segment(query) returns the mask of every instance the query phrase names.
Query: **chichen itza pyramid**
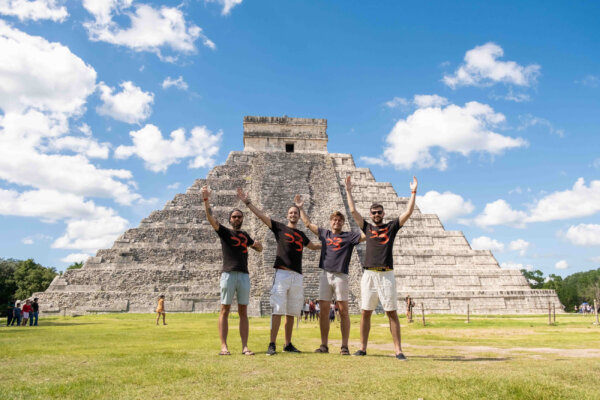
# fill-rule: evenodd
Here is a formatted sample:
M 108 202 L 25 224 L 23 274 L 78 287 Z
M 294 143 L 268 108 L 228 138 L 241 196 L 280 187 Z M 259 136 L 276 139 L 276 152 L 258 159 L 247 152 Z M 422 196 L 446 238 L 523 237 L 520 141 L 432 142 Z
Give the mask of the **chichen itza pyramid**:
M 333 210 L 340 210 L 349 217 L 343 181 L 348 174 L 352 175 L 357 209 L 366 216 L 371 203 L 376 201 L 384 205 L 387 218 L 396 217 L 403 212 L 408 199 L 398 195 L 390 183 L 376 181 L 368 168 L 356 168 L 351 154 L 327 153 L 327 121 L 323 119 L 246 116 L 244 120 L 244 150 L 231 152 L 225 164 L 213 168 L 205 179 L 197 179 L 185 194 L 178 194 L 159 211 L 154 211 L 135 228 L 127 231 L 113 243 L 112 248 L 100 250 L 78 270 L 71 270 L 56 278 L 45 292 L 36 294 L 45 313 L 75 314 L 117 312 L 154 312 L 158 295 L 165 294 L 167 312 L 216 312 L 219 308 L 219 283 L 221 256 L 219 239 L 205 218 L 200 189 L 205 183 L 213 190 L 212 201 L 214 214 L 222 223 L 227 224 L 227 214 L 234 206 L 247 211 L 234 193 L 238 186 L 251 193 L 252 201 L 274 219 L 285 221 L 285 213 L 295 194 L 303 194 L 308 200 L 307 211 L 314 223 L 329 227 L 328 217 Z M 474 314 L 506 314 L 545 313 L 552 302 L 560 312 L 562 306 L 553 290 L 531 290 L 519 270 L 502 270 L 490 250 L 473 250 L 461 231 L 446 231 L 436 214 L 421 214 L 418 207 L 396 238 L 394 268 L 400 300 L 410 293 L 419 307 L 422 302 L 427 313 L 466 313 L 467 305 Z M 249 313 L 254 316 L 269 314 L 269 292 L 274 272 L 275 241 L 270 231 L 248 210 L 243 228 L 264 243 L 263 253 L 250 252 L 249 265 L 252 286 Z M 357 313 L 360 295 L 360 280 L 365 247 L 362 243 L 353 254 L 350 268 L 351 310 Z M 318 252 L 306 250 L 304 254 L 305 297 L 315 299 L 318 295 Z M 359 229 L 350 217 L 345 229 Z M 310 231 L 300 224 L 310 238 L 316 240 Z

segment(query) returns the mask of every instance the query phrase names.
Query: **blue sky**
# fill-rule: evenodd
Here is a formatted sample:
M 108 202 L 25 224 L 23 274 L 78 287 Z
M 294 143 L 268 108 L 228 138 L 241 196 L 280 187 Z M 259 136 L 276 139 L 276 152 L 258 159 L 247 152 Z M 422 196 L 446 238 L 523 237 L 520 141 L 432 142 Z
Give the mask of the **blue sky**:
M 400 195 L 408 195 L 411 175 L 420 178 L 418 205 L 423 211 L 439 214 L 446 229 L 463 231 L 474 248 L 491 249 L 503 267 L 534 268 L 564 276 L 600 266 L 600 50 L 600 5 L 596 2 L 410 2 L 201 0 L 153 2 L 125 0 L 35 1 L 0 0 L 0 257 L 29 258 L 60 270 L 100 248 L 110 247 L 117 236 L 203 176 L 215 165 L 222 164 L 230 151 L 242 149 L 242 120 L 244 115 L 290 116 L 328 119 L 329 152 L 352 153 L 358 166 L 371 168 L 378 181 L 391 181 Z

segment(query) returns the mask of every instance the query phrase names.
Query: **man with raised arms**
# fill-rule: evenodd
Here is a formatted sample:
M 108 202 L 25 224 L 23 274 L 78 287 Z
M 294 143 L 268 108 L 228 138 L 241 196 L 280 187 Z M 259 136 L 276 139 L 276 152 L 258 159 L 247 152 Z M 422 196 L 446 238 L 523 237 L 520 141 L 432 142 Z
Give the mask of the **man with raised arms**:
M 284 352 L 300 352 L 291 342 L 294 320 L 294 316 L 299 316 L 304 302 L 303 289 L 302 262 L 302 255 L 304 247 L 314 250 L 320 249 L 322 245 L 312 243 L 304 233 L 296 228 L 300 215 L 299 209 L 295 206 L 290 207 L 287 212 L 287 225 L 273 220 L 267 216 L 262 211 L 252 204 L 247 194 L 241 188 L 237 191 L 239 199 L 274 233 L 277 243 L 276 257 L 274 263 L 275 273 L 274 282 L 271 291 L 270 301 L 272 310 L 272 321 L 269 346 L 266 355 L 276 355 L 276 340 L 281 321 L 282 314 L 286 316 L 285 331 L 285 341 Z
M 241 230 L 243 219 L 243 213 L 238 209 L 233 209 L 229 216 L 229 222 L 233 229 L 226 228 L 214 218 L 209 202 L 210 192 L 207 186 L 203 186 L 201 190 L 204 202 L 207 219 L 218 235 L 221 242 L 223 258 L 223 265 L 220 283 L 221 297 L 221 308 L 219 318 L 219 334 L 221 342 L 221 350 L 219 355 L 230 355 L 227 344 L 228 326 L 228 317 L 234 295 L 237 291 L 238 311 L 240 320 L 239 328 L 242 344 L 242 355 L 255 355 L 247 346 L 249 330 L 249 325 L 247 313 L 247 307 L 249 302 L 250 284 L 248 265 L 248 247 L 260 252 L 262 248 L 261 243 L 253 240 L 247 232 Z
M 361 302 L 360 349 L 353 354 L 357 356 L 365 356 L 370 329 L 372 312 L 377 306 L 379 300 L 388 317 L 390 329 L 394 343 L 396 358 L 400 360 L 406 360 L 401 347 L 400 325 L 397 313 L 397 299 L 396 282 L 393 270 L 393 243 L 397 233 L 411 215 L 414 209 L 417 186 L 417 180 L 415 176 L 410 184 L 411 194 L 406 211 L 398 218 L 383 224 L 384 210 L 382 205 L 376 203 L 371 205 L 370 210 L 372 224 L 365 221 L 356 209 L 352 194 L 352 184 L 351 179 L 349 175 L 346 179 L 346 191 L 350 210 L 355 221 L 366 235 L 366 252 L 363 275 L 361 281 Z
M 339 211 L 333 212 L 330 216 L 330 222 L 331 230 L 321 228 L 311 222 L 303 208 L 304 202 L 300 195 L 295 195 L 295 204 L 300 210 L 301 219 L 304 223 L 319 239 L 322 245 L 319 266 L 322 270 L 320 275 L 319 288 L 319 302 L 321 310 L 329 310 L 334 294 L 338 305 L 341 323 L 342 344 L 340 354 L 345 355 L 350 355 L 348 344 L 350 328 L 349 308 L 348 304 L 349 296 L 349 286 L 348 279 L 349 265 L 353 249 L 358 243 L 367 239 L 363 232 L 346 232 L 342 231 L 345 220 L 345 216 Z M 321 344 L 315 353 L 329 353 L 328 338 L 330 327 L 330 322 L 328 318 L 320 318 Z

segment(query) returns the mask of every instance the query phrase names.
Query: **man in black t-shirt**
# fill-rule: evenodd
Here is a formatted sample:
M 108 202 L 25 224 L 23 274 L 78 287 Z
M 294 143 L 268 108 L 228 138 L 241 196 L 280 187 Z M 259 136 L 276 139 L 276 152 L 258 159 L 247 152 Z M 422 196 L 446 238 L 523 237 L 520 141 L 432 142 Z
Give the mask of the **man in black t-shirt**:
M 314 250 L 320 250 L 322 245 L 312 243 L 304 233 L 296 228 L 300 215 L 299 207 L 293 206 L 288 209 L 287 216 L 287 225 L 273 220 L 267 216 L 253 204 L 247 194 L 240 187 L 237 192 L 239 198 L 273 233 L 277 242 L 276 258 L 274 263 L 275 273 L 274 282 L 271 291 L 270 301 L 272 310 L 272 320 L 269 346 L 266 355 L 276 355 L 276 339 L 281 322 L 282 315 L 286 315 L 285 332 L 285 341 L 284 352 L 300 352 L 291 342 L 293 329 L 294 317 L 300 315 L 304 301 L 302 267 L 302 256 L 304 247 Z
M 319 302 L 321 310 L 328 310 L 334 297 L 339 307 L 340 323 L 342 338 L 341 355 L 350 355 L 348 347 L 348 341 L 350 329 L 349 306 L 348 307 L 349 293 L 348 272 L 353 249 L 360 242 L 365 241 L 366 237 L 362 232 L 348 232 L 342 231 L 345 220 L 345 216 L 339 211 L 333 212 L 330 216 L 330 222 L 331 230 L 320 228 L 311 222 L 303 207 L 304 201 L 300 195 L 295 195 L 295 204 L 300 210 L 300 214 L 305 226 L 318 236 L 322 245 L 319 266 L 322 270 L 320 275 L 319 290 Z M 326 318 L 320 318 L 321 344 L 315 353 L 328 353 L 328 336 L 331 322 Z
M 388 317 L 397 360 L 406 360 L 401 348 L 400 325 L 397 313 L 397 298 L 396 283 L 393 268 L 393 243 L 397 233 L 408 219 L 414 210 L 417 185 L 417 180 L 415 176 L 410 184 L 411 194 L 406 211 L 398 218 L 383 224 L 384 211 L 382 205 L 375 203 L 370 208 L 372 224 L 365 221 L 356 209 L 352 194 L 352 185 L 351 178 L 349 175 L 346 179 L 346 190 L 349 207 L 354 219 L 366 235 L 366 251 L 363 276 L 361 280 L 361 324 L 360 328 L 361 340 L 361 348 L 353 355 L 360 356 L 365 356 L 370 328 L 370 322 L 372 313 L 380 300 Z
M 261 243 L 253 240 L 247 232 L 241 230 L 243 219 L 243 213 L 237 209 L 230 211 L 229 222 L 233 229 L 226 228 L 213 217 L 211 208 L 208 202 L 211 193 L 207 186 L 202 186 L 202 192 L 207 220 L 215 230 L 220 238 L 223 256 L 223 265 L 220 283 L 221 295 L 221 308 L 219 318 L 219 332 L 221 343 L 221 350 L 220 355 L 230 355 L 227 344 L 228 324 L 228 317 L 234 295 L 237 291 L 238 311 L 240 320 L 239 327 L 242 344 L 242 354 L 247 355 L 255 355 L 247 346 L 249 328 L 247 313 L 247 306 L 249 302 L 250 284 L 248 266 L 248 247 L 258 251 L 262 251 Z

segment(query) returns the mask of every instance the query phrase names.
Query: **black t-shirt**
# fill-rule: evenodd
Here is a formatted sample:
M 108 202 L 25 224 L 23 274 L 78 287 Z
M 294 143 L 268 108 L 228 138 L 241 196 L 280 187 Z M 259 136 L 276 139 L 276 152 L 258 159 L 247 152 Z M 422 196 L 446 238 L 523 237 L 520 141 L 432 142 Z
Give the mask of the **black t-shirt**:
M 360 232 L 342 232 L 339 234 L 335 234 L 330 230 L 318 228 L 318 237 L 322 244 L 319 268 L 323 269 L 330 272 L 339 272 L 348 274 L 349 270 L 349 265 L 351 258 L 353 248 L 359 243 L 361 235 Z
M 362 229 L 366 236 L 366 254 L 364 267 L 388 267 L 393 268 L 393 255 L 392 253 L 394 240 L 397 233 L 402 226 L 399 223 L 399 219 L 396 218 L 390 222 L 377 226 L 364 221 Z
M 229 272 L 236 271 L 246 273 L 248 273 L 248 246 L 252 246 L 254 244 L 254 240 L 244 231 L 237 231 L 229 229 L 220 224 L 217 233 L 220 238 L 222 246 L 223 262 L 223 272 Z
M 34 301 L 31 305 L 33 310 L 33 312 L 38 312 L 39 310 L 39 303 L 35 302 Z
M 276 221 L 271 220 L 271 229 L 275 236 L 277 243 L 276 258 L 274 263 L 274 267 L 283 266 L 301 274 L 302 274 L 302 255 L 303 249 L 310 241 L 308 237 L 300 230 L 289 228 L 288 226 Z

